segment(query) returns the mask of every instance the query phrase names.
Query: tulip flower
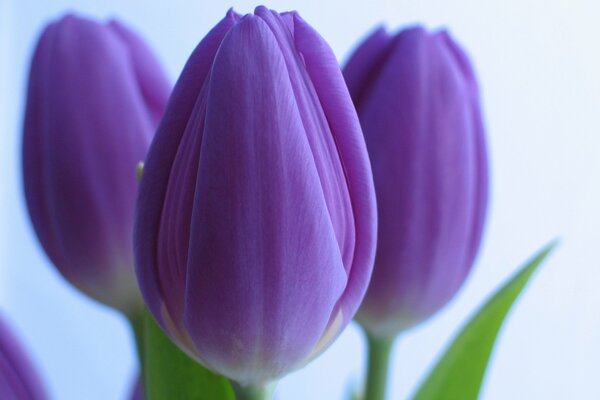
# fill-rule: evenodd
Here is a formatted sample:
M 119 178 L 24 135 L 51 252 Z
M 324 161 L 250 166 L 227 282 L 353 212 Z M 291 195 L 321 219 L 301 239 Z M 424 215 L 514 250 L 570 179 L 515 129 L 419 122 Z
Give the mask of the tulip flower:
M 142 383 L 141 377 L 138 377 L 131 391 L 130 396 L 129 395 L 130 400 L 144 400 L 145 398 L 144 393 L 144 389 Z
M 182 72 L 147 157 L 140 186 L 134 238 L 137 276 L 147 305 L 166 333 L 185 351 L 204 366 L 243 385 L 262 385 L 302 366 L 329 345 L 353 317 L 367 287 L 372 268 L 376 229 L 375 199 L 371 172 L 358 118 L 335 57 L 326 42 L 296 13 L 279 14 L 259 6 L 253 15 L 240 16 L 232 11 L 197 46 Z
M 6 321 L 0 318 L 0 399 L 11 400 L 43 400 L 47 398 L 43 385 L 24 349 L 10 329 Z
M 373 277 L 357 317 L 372 342 L 390 342 L 398 333 L 423 321 L 445 305 L 458 291 L 472 267 L 481 240 L 488 195 L 487 156 L 476 80 L 468 58 L 447 32 L 429 33 L 417 26 L 390 37 L 383 28 L 375 31 L 352 55 L 344 70 L 344 75 L 359 115 L 373 170 L 378 206 L 378 240 Z M 371 356 L 375 356 L 379 349 L 372 349 Z M 368 398 L 377 399 L 372 393 Z
M 76 287 L 93 298 L 128 313 L 140 307 L 142 302 L 134 275 L 132 241 L 134 208 L 137 189 L 136 164 L 144 158 L 170 93 L 170 86 L 156 59 L 141 38 L 118 21 L 102 24 L 72 15 L 68 15 L 47 27 L 41 36 L 32 60 L 25 116 L 23 148 L 24 189 L 30 216 L 37 235 L 47 255 L 63 276 Z

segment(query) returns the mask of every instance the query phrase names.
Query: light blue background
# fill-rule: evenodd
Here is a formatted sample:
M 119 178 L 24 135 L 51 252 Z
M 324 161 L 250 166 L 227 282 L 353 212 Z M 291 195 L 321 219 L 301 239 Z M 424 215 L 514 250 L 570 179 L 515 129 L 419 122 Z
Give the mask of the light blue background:
M 470 52 L 481 79 L 492 163 L 492 199 L 485 240 L 474 273 L 456 300 L 435 318 L 402 336 L 396 347 L 391 399 L 406 398 L 456 328 L 482 300 L 526 258 L 550 239 L 560 235 L 562 244 L 529 287 L 502 331 L 483 390 L 484 399 L 600 399 L 598 380 L 600 353 L 600 275 L 597 251 L 600 241 L 600 76 L 600 3 L 594 0 L 527 0 L 512 2 L 407 0 L 341 1 L 269 1 L 267 5 L 280 10 L 296 9 L 326 38 L 342 61 L 358 38 L 382 20 L 394 29 L 404 23 L 423 22 L 433 28 L 446 25 Z M 25 211 L 20 176 L 20 133 L 29 56 L 43 24 L 69 10 L 102 18 L 116 16 L 139 30 L 157 52 L 174 81 L 194 45 L 220 19 L 231 4 L 239 12 L 250 12 L 254 4 L 242 0 L 231 3 L 174 0 L 168 1 L 0 0 L 0 310 L 13 321 L 36 362 L 54 399 L 63 400 L 125 399 L 135 373 L 134 347 L 126 323 L 118 314 L 85 298 L 67 285 L 48 263 L 37 242 Z M 364 355 L 363 340 L 357 328 L 352 325 L 324 355 L 304 369 L 285 378 L 277 388 L 281 400 L 340 399 L 352 384 L 358 384 Z

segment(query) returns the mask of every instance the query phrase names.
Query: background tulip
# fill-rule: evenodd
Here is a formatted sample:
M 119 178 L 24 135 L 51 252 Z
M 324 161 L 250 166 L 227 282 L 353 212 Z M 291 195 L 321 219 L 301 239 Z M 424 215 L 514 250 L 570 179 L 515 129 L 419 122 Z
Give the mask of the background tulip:
M 135 382 L 130 394 L 130 400 L 144 400 L 145 398 L 144 393 L 144 389 L 142 384 L 141 377 L 138 377 Z
M 47 398 L 41 382 L 27 355 L 19 342 L 8 326 L 5 320 L 0 317 L 0 398 L 4 400 L 43 400 Z
M 180 77 L 148 155 L 140 187 L 135 230 L 136 270 L 144 298 L 160 325 L 190 355 L 209 368 L 244 385 L 260 385 L 303 365 L 327 346 L 351 320 L 365 292 L 372 268 L 376 226 L 374 190 L 366 150 L 357 117 L 335 57 L 326 42 L 295 13 L 278 14 L 259 6 L 254 14 L 242 17 L 230 11 L 196 48 Z
M 132 234 L 136 191 L 136 164 L 143 159 L 168 98 L 170 86 L 155 58 L 149 49 L 137 35 L 118 22 L 113 21 L 105 25 L 69 14 L 45 29 L 36 48 L 31 67 L 24 128 L 23 153 L 24 187 L 31 220 L 42 246 L 59 271 L 75 286 L 93 298 L 129 313 L 141 305 L 133 270 Z
M 357 108 L 371 160 L 376 188 L 379 217 L 377 251 L 373 277 L 357 319 L 373 336 L 391 337 L 427 318 L 450 300 L 461 286 L 472 266 L 481 238 L 487 202 L 487 158 L 476 81 L 469 60 L 447 32 L 427 33 L 423 28 L 411 28 L 391 37 L 382 28 L 372 34 L 354 53 L 343 72 Z
M 356 318 L 366 331 L 369 345 L 369 361 L 365 398 L 372 400 L 385 400 L 388 364 L 394 339 L 398 333 L 431 316 L 455 295 L 471 269 L 481 238 L 487 202 L 487 157 L 479 104 L 478 87 L 468 58 L 446 32 L 430 34 L 420 27 L 405 30 L 392 37 L 382 29 L 375 31 L 352 55 L 344 70 L 344 75 L 359 115 L 372 165 L 377 196 L 378 216 L 378 242 L 373 277 Z

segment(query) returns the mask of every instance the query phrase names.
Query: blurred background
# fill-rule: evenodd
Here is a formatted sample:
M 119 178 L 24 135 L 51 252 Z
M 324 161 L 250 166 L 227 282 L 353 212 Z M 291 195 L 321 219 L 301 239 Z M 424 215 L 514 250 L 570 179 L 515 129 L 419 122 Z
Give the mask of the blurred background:
M 554 237 L 561 237 L 561 244 L 518 301 L 500 335 L 484 385 L 482 399 L 599 399 L 598 371 L 600 367 L 600 267 L 596 251 L 600 243 L 600 50 L 599 2 L 592 0 L 524 0 L 518 3 L 427 0 L 384 0 L 362 1 L 265 1 L 266 5 L 280 11 L 295 9 L 327 39 L 342 63 L 360 39 L 381 22 L 393 30 L 408 24 L 422 23 L 432 29 L 447 27 L 471 55 L 481 82 L 491 158 L 492 197 L 485 237 L 474 272 L 457 298 L 433 319 L 401 336 L 396 346 L 391 399 L 407 398 L 453 334 L 478 305 L 527 258 Z M 256 4 L 248 1 L 225 2 L 130 0 L 0 0 L 0 309 L 14 325 L 37 365 L 54 400 L 106 400 L 127 398 L 137 370 L 132 337 L 123 317 L 79 294 L 60 277 L 41 250 L 27 216 L 21 182 L 20 143 L 28 66 L 35 43 L 43 25 L 69 11 L 102 19 L 117 18 L 132 26 L 150 42 L 174 82 L 193 47 L 232 5 L 240 13 L 251 12 Z M 281 400 L 342 399 L 353 385 L 359 385 L 365 353 L 363 339 L 356 326 L 351 326 L 326 353 L 301 371 L 286 377 L 277 388 Z

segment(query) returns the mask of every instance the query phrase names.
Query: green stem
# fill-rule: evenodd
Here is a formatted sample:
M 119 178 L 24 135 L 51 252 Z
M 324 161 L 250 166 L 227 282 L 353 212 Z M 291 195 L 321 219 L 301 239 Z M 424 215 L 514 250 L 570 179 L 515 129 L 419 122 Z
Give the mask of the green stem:
M 136 345 L 140 371 L 140 377 L 143 385 L 143 380 L 145 376 L 145 339 L 144 341 L 145 318 L 143 310 L 142 311 L 134 313 L 127 315 L 129 321 L 133 332 Z
M 236 383 L 232 382 L 232 386 L 236 395 L 236 400 L 268 400 L 272 399 L 273 385 L 256 385 L 242 386 Z
M 386 395 L 391 352 L 393 345 L 394 339 L 382 338 L 376 338 L 367 333 L 368 351 L 368 365 L 365 400 L 386 400 Z

